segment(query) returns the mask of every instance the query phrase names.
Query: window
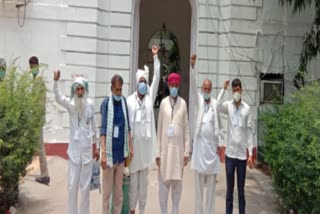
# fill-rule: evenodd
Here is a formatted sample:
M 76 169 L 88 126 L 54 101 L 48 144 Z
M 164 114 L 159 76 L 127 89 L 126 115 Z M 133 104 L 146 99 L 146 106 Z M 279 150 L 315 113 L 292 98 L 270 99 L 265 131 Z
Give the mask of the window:
M 264 103 L 278 103 L 278 104 L 283 102 L 284 92 L 283 75 L 279 74 L 261 74 L 261 102 Z

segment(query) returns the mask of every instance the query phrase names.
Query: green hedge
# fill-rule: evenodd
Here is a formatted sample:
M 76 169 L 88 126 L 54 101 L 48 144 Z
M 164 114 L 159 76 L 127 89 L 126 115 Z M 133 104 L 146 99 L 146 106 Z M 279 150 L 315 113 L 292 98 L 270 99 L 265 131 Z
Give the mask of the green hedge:
M 271 168 L 274 186 L 276 191 L 280 197 L 284 209 L 293 209 L 302 214 L 320 214 L 320 87 L 318 83 L 313 83 L 291 96 L 288 102 L 280 106 L 276 106 L 273 110 L 262 114 L 261 117 L 264 129 L 263 139 L 264 143 L 264 151 L 265 159 Z
M 15 204 L 18 200 L 19 184 L 20 178 L 26 174 L 26 167 L 31 161 L 36 149 L 37 151 L 39 145 L 40 131 L 44 123 L 44 107 L 43 98 L 45 95 L 45 87 L 41 87 L 37 84 L 33 85 L 34 82 L 30 73 L 18 71 L 16 66 L 11 66 L 7 71 L 7 75 L 4 80 L 0 81 L 0 213 L 4 213 L 10 206 Z

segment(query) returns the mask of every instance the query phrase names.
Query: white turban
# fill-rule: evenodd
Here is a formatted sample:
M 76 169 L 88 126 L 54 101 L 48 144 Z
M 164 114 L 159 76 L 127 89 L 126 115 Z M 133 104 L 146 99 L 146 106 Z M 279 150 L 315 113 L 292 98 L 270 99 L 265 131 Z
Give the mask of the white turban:
M 88 82 L 85 78 L 79 77 L 77 78 L 76 78 L 72 84 L 71 89 L 71 94 L 70 98 L 71 100 L 73 99 L 76 88 L 80 85 L 84 87 L 85 91 L 85 95 L 87 96 L 89 92 L 88 83 Z
M 138 69 L 138 71 L 136 73 L 136 83 L 138 84 L 139 81 L 141 77 L 144 77 L 146 80 L 148 85 L 149 74 L 149 70 L 148 66 L 145 65 L 144 68 L 144 70 Z

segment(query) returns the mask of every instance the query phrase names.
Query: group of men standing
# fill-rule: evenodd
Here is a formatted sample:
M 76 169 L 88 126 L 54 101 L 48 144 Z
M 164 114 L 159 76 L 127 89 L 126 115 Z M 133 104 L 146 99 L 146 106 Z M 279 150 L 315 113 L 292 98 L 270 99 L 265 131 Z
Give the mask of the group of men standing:
M 219 149 L 219 136 L 221 128 L 219 113 L 225 113 L 228 118 L 228 138 L 226 152 L 227 195 L 226 200 L 226 214 L 232 213 L 234 178 L 235 171 L 237 171 L 237 179 L 239 198 L 239 214 L 245 213 L 245 206 L 244 189 L 247 159 L 246 149 L 249 148 L 248 164 L 252 168 L 252 141 L 250 107 L 241 100 L 242 87 L 239 78 L 232 81 L 232 89 L 234 98 L 232 101 L 222 102 L 223 96 L 229 85 L 229 81 L 225 81 L 224 88 L 219 95 L 217 100 L 211 98 L 212 82 L 207 79 L 203 83 L 199 93 L 196 80 L 197 74 L 194 69 L 196 61 L 196 55 L 191 56 L 192 82 L 191 93 L 195 93 L 195 110 L 196 118 L 192 147 L 190 138 L 187 105 L 185 101 L 178 95 L 181 81 L 181 76 L 177 73 L 171 73 L 168 77 L 169 96 L 163 99 L 160 105 L 157 128 L 156 127 L 153 107 L 160 79 L 160 62 L 158 56 L 158 47 L 153 45 L 152 50 L 154 65 L 154 77 L 149 85 L 149 70 L 147 66 L 143 69 L 136 72 L 137 90 L 126 99 L 122 94 L 123 78 L 119 75 L 113 76 L 111 80 L 111 94 L 104 99 L 100 107 L 101 119 L 101 127 L 99 135 L 95 116 L 94 105 L 88 98 L 88 81 L 81 77 L 77 78 L 71 86 L 71 100 L 60 94 L 58 87 L 58 81 L 60 77 L 60 71 L 54 71 L 54 91 L 57 102 L 68 110 L 70 117 L 70 142 L 68 150 L 69 161 L 68 180 L 68 214 L 89 213 L 89 197 L 92 160 L 100 157 L 102 172 L 102 209 L 105 214 L 110 213 L 110 198 L 112 193 L 113 201 L 113 214 L 120 214 L 123 200 L 122 184 L 124 167 L 129 167 L 130 176 L 129 193 L 130 213 L 134 214 L 138 203 L 140 213 L 145 213 L 148 189 L 148 174 L 149 168 L 155 161 L 158 167 L 159 195 L 159 202 L 162 214 L 167 214 L 168 196 L 171 189 L 172 197 L 172 214 L 179 214 L 179 204 L 182 192 L 182 184 L 184 167 L 188 164 L 190 154 L 192 153 L 191 167 L 195 172 L 195 214 L 214 213 L 215 190 L 216 178 L 220 168 Z M 207 202 L 205 209 L 202 204 L 203 192 L 205 182 L 207 187 Z M 79 213 L 77 199 L 79 186 L 82 196 Z

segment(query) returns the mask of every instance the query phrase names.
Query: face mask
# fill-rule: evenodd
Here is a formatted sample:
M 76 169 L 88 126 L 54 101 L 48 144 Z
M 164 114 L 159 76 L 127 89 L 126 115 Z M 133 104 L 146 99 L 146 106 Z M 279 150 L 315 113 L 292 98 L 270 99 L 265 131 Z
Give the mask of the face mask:
M 0 70 L 0 78 L 4 78 L 6 73 L 4 70 Z
M 32 68 L 31 71 L 32 75 L 35 77 L 38 75 L 39 71 L 39 69 L 37 68 Z
M 205 100 L 209 100 L 210 98 L 210 93 L 206 93 L 202 92 L 202 95 Z
M 113 95 L 114 100 L 117 101 L 121 101 L 122 96 L 121 98 L 121 96 Z
M 147 87 L 146 83 L 142 82 L 141 81 L 138 85 L 138 91 L 141 95 L 145 95 L 145 94 L 147 91 Z
M 178 91 L 179 89 L 175 87 L 171 87 L 173 88 L 170 88 L 170 96 L 175 98 L 178 94 Z
M 239 92 L 235 92 L 233 95 L 234 100 L 237 102 L 239 102 L 241 98 L 241 94 Z

